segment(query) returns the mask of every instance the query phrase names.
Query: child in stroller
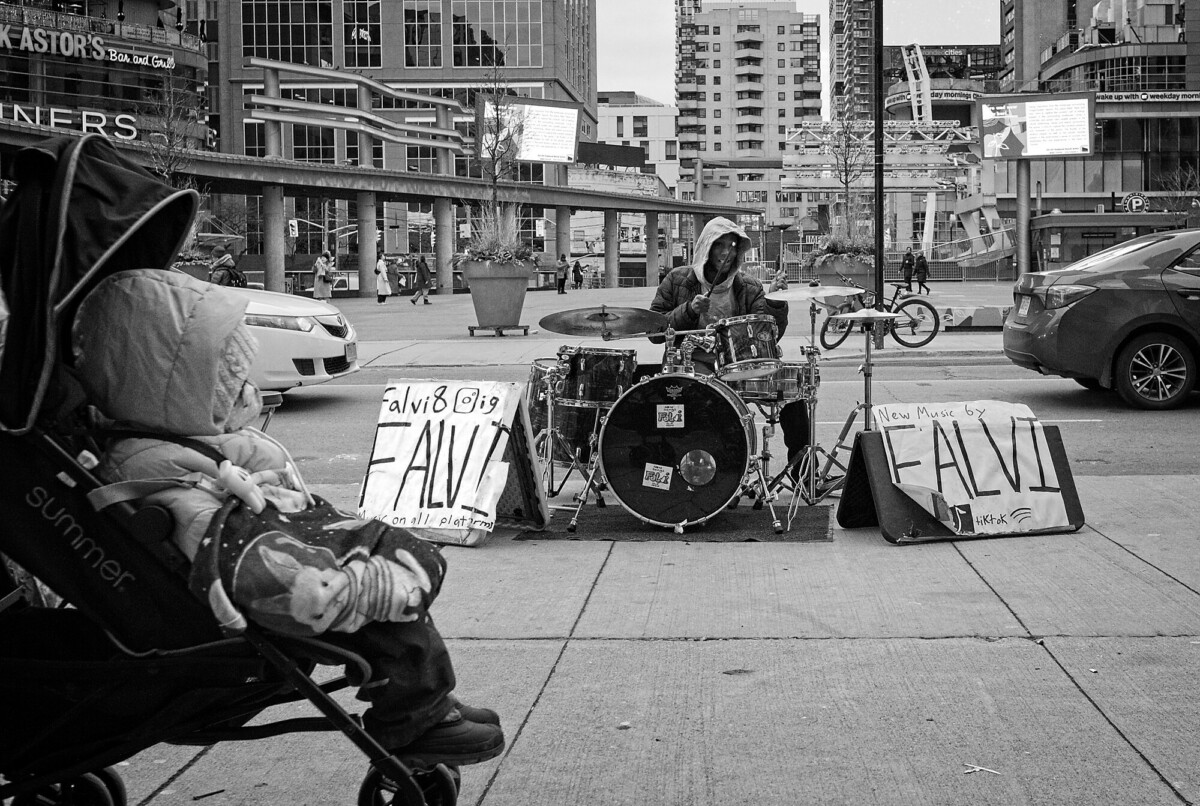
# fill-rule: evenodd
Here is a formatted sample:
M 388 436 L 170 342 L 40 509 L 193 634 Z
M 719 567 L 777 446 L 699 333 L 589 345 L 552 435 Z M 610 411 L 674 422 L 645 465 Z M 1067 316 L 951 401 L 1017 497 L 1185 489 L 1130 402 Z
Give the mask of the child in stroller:
M 497 756 L 505 745 L 496 713 L 457 702 L 449 654 L 428 613 L 446 570 L 440 551 L 414 534 L 344 515 L 308 492 L 283 446 L 246 425 L 257 415 L 260 397 L 247 378 L 255 347 L 234 292 L 167 271 L 196 212 L 196 193 L 170 189 L 121 157 L 100 137 L 43 142 L 15 159 L 19 187 L 0 212 L 0 351 L 0 505 L 12 513 L 0 527 L 0 549 L 73 605 L 64 611 L 13 605 L 0 567 L 0 799 L 39 804 L 71 795 L 55 781 L 99 780 L 109 802 L 123 802 L 102 768 L 160 741 L 198 742 L 274 735 L 292 730 L 340 729 L 371 758 L 375 783 L 359 797 L 376 804 L 381 787 L 410 803 L 454 803 L 451 769 Z M 359 724 L 328 696 L 345 681 L 317 685 L 307 675 L 317 663 L 342 663 L 370 707 Z M 325 715 L 320 728 L 303 719 L 243 729 L 261 709 L 303 696 Z M 166 529 L 152 528 L 163 513 L 172 513 Z M 35 703 L 50 713 L 34 723 Z M 117 701 L 133 713 L 113 714 Z

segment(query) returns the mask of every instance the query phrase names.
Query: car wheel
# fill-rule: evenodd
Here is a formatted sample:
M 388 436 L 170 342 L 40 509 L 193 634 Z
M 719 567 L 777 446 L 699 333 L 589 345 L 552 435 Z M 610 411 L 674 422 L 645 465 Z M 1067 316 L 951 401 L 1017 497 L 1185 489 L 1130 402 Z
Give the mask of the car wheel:
M 1092 378 L 1075 378 L 1074 381 L 1085 389 L 1092 391 L 1105 391 L 1105 387 L 1103 387 L 1098 379 Z
M 1135 338 L 1119 352 L 1115 370 L 1115 387 L 1125 402 L 1135 407 L 1153 410 L 1165 410 L 1181 405 L 1195 385 L 1197 369 L 1195 359 L 1190 349 L 1179 339 L 1167 334 L 1149 333 Z

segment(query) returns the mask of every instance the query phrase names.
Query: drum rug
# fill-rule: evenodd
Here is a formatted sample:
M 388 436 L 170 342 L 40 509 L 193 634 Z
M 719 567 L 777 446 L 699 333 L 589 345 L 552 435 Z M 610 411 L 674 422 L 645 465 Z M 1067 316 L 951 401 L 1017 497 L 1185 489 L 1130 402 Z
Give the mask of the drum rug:
M 606 507 L 597 507 L 591 502 L 581 510 L 575 533 L 566 531 L 573 511 L 554 510 L 546 529 L 539 531 L 524 531 L 514 536 L 514 540 L 570 540 L 593 541 L 601 540 L 639 542 L 660 541 L 693 542 L 811 542 L 832 540 L 831 515 L 834 507 L 824 504 L 799 507 L 793 516 L 790 531 L 787 527 L 787 505 L 777 505 L 775 510 L 785 529 L 781 534 L 775 534 L 769 510 L 764 507 L 758 511 L 745 504 L 732 510 L 726 509 L 703 523 L 687 527 L 683 534 L 677 534 L 670 528 L 644 522 L 609 497 Z

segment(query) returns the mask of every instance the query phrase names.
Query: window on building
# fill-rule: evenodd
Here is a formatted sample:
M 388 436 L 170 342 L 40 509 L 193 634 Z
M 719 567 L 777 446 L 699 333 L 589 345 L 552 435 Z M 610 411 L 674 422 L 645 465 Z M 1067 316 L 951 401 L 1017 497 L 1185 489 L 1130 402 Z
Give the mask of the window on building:
M 332 128 L 295 124 L 291 126 L 292 134 L 292 143 L 293 159 L 297 161 L 334 164 L 336 160 L 336 152 L 334 132 Z
M 334 67 L 332 0 L 242 0 L 242 55 L 315 66 Z
M 380 67 L 382 50 L 379 3 L 372 0 L 343 0 L 343 48 L 347 67 Z
M 678 144 L 676 140 L 667 140 L 665 143 L 665 160 L 678 160 Z
M 716 69 L 720 69 L 721 67 L 721 60 L 717 59 L 713 61 L 713 68 Z
M 778 43 L 777 44 L 777 51 L 782 52 L 786 51 L 786 45 L 784 42 L 780 42 Z
M 712 29 L 712 34 L 715 35 L 719 35 L 721 34 L 721 30 L 720 26 L 713 26 Z
M 785 141 L 781 141 L 779 142 L 778 143 L 778 150 L 782 151 L 786 150 L 787 144 Z
M 717 42 L 719 43 L 713 43 L 712 46 L 712 51 L 715 52 L 720 52 L 721 50 L 721 43 Z
M 716 151 L 721 151 L 722 149 L 722 143 L 718 142 L 716 142 L 713 146 L 713 150 Z
M 648 116 L 633 116 L 632 131 L 632 136 L 636 138 L 644 138 L 648 136 Z
M 777 27 L 777 35 L 784 35 L 786 32 L 786 27 L 781 25 Z
M 616 119 L 616 136 L 619 138 L 624 136 L 624 117 L 618 116 Z
M 786 101 L 786 92 L 781 92 L 777 93 L 777 100 L 780 101 Z
M 713 77 L 713 82 L 712 80 L 713 85 L 720 85 L 722 77 L 718 75 L 714 76 Z
M 497 66 L 520 67 L 542 67 L 543 24 L 541 0 L 453 0 L 452 12 L 453 63 L 455 67 L 482 67 Z
M 787 115 L 787 110 L 784 108 L 780 108 L 777 113 L 777 117 L 781 118 L 785 118 Z
M 777 62 L 777 68 L 781 69 L 785 68 L 786 59 L 778 59 Z
M 781 85 L 786 84 L 786 76 L 784 75 L 780 75 L 778 76 L 777 77 L 777 83 Z
M 403 20 L 404 63 L 406 67 L 439 67 L 443 65 L 441 44 L 442 34 L 441 0 L 403 0 L 402 14 Z
M 714 126 L 713 129 L 713 134 L 716 135 L 721 135 L 722 131 L 721 130 L 721 126 Z
M 709 31 L 709 25 L 696 25 L 696 34 L 701 35 L 708 35 Z
M 718 108 L 713 110 L 713 117 L 716 118 L 721 118 L 722 116 L 722 110 Z
M 721 100 L 721 93 L 714 92 L 714 102 L 720 102 Z
M 357 165 L 359 161 L 359 136 L 357 132 L 350 131 L 346 132 L 346 161 L 353 165 Z M 376 169 L 384 169 L 384 144 L 382 140 L 374 139 L 372 146 L 372 167 Z
M 406 146 L 406 170 L 411 173 L 432 174 L 437 174 L 437 159 L 435 151 L 432 147 L 424 146 L 410 146 Z
M 244 122 L 243 133 L 244 131 L 244 155 L 254 157 L 265 157 L 266 155 L 264 124 L 259 122 Z

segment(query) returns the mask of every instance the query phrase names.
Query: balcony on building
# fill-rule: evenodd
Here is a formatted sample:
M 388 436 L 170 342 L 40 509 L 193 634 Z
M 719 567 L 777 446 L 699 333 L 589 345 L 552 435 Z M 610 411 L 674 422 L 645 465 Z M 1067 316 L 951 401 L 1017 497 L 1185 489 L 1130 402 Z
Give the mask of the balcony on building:
M 738 48 L 760 48 L 764 40 L 764 36 L 761 32 L 747 31 L 741 31 L 734 34 L 734 41 Z
M 702 139 L 702 135 L 697 131 L 693 129 L 681 129 L 677 131 L 677 137 L 681 145 L 685 143 L 697 143 Z
M 761 64 L 737 64 L 734 69 L 735 75 L 739 77 L 752 77 L 754 80 L 761 81 L 763 74 L 763 68 Z
M 676 91 L 678 94 L 689 93 L 694 93 L 698 91 L 698 84 L 693 77 L 676 82 Z
M 737 91 L 765 91 L 765 86 L 761 80 L 761 76 L 756 76 L 752 77 L 739 77 L 736 86 Z
M 761 47 L 755 46 L 749 46 L 745 47 L 741 47 L 734 52 L 734 59 L 762 59 L 765 55 Z
M 762 125 L 766 125 L 766 120 L 762 113 L 762 108 L 756 109 L 738 109 L 735 118 L 735 124 L 740 125 L 746 125 L 751 124 Z

